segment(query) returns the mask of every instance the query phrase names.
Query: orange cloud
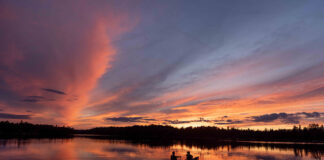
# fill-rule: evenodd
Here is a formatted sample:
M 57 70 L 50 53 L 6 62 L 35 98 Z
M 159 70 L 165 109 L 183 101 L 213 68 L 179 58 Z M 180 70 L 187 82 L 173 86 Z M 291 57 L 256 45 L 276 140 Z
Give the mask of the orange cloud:
M 37 4 L 29 4 L 36 8 L 24 8 L 15 4 L 8 3 L 6 12 L 2 13 L 2 17 L 9 14 L 16 15 L 14 20 L 10 19 L 1 18 L 1 29 L 4 35 L 0 40 L 3 43 L 1 47 L 0 62 L 4 69 L 0 69 L 0 74 L 1 80 L 6 84 L 1 89 L 13 95 L 6 100 L 12 111 L 19 112 L 23 109 L 27 109 L 32 110 L 34 114 L 44 118 L 53 119 L 58 122 L 66 122 L 72 125 L 80 110 L 88 103 L 90 91 L 95 88 L 99 79 L 111 66 L 116 50 L 112 43 L 118 36 L 131 29 L 137 23 L 133 20 L 129 20 L 126 12 L 119 10 L 108 4 L 100 5 L 89 5 L 87 1 L 82 1 L 76 5 L 68 1 L 66 4 L 53 2 L 44 2 Z M 52 6 L 44 10 L 45 6 Z M 51 14 L 54 10 L 55 14 Z

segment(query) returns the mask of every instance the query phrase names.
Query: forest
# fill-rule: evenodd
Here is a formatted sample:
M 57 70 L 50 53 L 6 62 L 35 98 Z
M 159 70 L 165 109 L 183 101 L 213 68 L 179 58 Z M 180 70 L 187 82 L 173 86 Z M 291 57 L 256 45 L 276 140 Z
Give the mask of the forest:
M 101 135 L 107 138 L 134 139 L 160 139 L 183 140 L 206 140 L 210 139 L 217 140 L 245 140 L 268 141 L 286 141 L 303 142 L 301 141 L 310 142 L 324 142 L 324 129 L 323 125 L 311 124 L 307 127 L 295 126 L 291 129 L 281 129 L 275 130 L 271 129 L 259 130 L 244 129 L 232 128 L 206 127 L 207 126 L 195 127 L 177 128 L 170 126 L 153 125 L 145 126 L 116 127 L 100 127 L 87 130 L 77 130 L 76 133 L 85 134 L 92 134 Z
M 324 142 L 324 129 L 323 125 L 315 124 L 309 124 L 307 127 L 295 126 L 291 129 L 273 129 L 257 130 L 233 128 L 221 128 L 213 126 L 190 127 L 182 128 L 176 128 L 171 126 L 155 125 L 150 125 L 142 126 L 138 125 L 126 127 L 98 127 L 84 130 L 80 130 L 65 126 L 59 126 L 40 124 L 33 124 L 26 122 L 13 123 L 6 121 L 0 121 L 0 138 L 59 138 L 57 137 L 65 138 L 74 137 L 75 135 L 80 136 L 91 136 L 95 135 L 99 138 L 141 140 L 149 139 L 154 140 L 154 139 L 177 140 L 220 140 L 243 141 L 245 140 L 250 141 L 279 141 L 302 142 Z
M 8 121 L 1 121 L 0 124 L 0 138 L 66 138 L 73 137 L 73 135 L 75 131 L 73 128 L 69 127 L 61 126 L 62 127 L 57 126 L 40 124 L 33 124 L 26 122 L 20 121 L 22 122 L 17 123 L 13 123 Z

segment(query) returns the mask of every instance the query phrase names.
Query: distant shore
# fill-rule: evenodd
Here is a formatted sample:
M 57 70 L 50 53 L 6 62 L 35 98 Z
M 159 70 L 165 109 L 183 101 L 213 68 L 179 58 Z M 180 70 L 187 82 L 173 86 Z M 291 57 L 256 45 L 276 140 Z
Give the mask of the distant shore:
M 261 131 L 259 130 L 242 129 L 228 128 L 227 129 L 215 127 L 198 127 L 176 128 L 169 126 L 154 125 L 142 126 L 118 127 L 101 127 L 84 130 L 77 130 L 70 127 L 60 126 L 32 124 L 26 122 L 14 123 L 3 121 L 0 124 L 0 139 L 13 138 L 73 138 L 75 135 L 85 137 L 103 139 L 114 139 L 137 140 L 179 140 L 208 141 L 226 141 L 237 142 L 250 141 L 279 142 L 297 142 L 320 143 L 324 143 L 324 129 L 323 125 L 311 124 L 307 127 L 302 128 L 296 126 L 292 129 L 266 130 Z
M 28 122 L 13 123 L 6 121 L 1 121 L 0 124 L 0 138 L 4 139 L 13 138 L 72 138 L 75 131 L 73 128 L 69 127 L 62 127 L 50 125 L 45 125 L 26 123 Z
M 81 134 L 88 134 L 97 135 L 97 137 L 105 138 L 126 139 L 145 139 L 184 140 L 211 140 L 215 141 L 219 140 L 240 141 L 265 141 L 288 142 L 303 142 L 324 143 L 324 129 L 323 125 L 312 124 L 307 127 L 302 128 L 300 127 L 294 127 L 293 129 L 265 130 L 261 131 L 257 130 L 227 128 L 227 129 L 215 127 L 198 127 L 176 128 L 169 126 L 161 126 L 157 125 L 143 126 L 119 127 L 105 127 L 95 128 L 87 130 L 76 130 L 76 133 Z

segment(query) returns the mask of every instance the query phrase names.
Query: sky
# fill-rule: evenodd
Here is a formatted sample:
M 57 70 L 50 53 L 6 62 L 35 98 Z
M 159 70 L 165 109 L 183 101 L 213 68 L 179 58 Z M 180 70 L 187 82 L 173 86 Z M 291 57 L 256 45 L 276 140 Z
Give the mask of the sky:
M 22 120 L 32 123 L 66 125 L 78 128 L 89 128 L 99 126 L 122 126 L 155 124 L 179 127 L 198 126 L 208 126 L 250 128 L 258 129 L 267 128 L 290 128 L 294 125 L 316 123 L 323 124 L 324 120 L 324 1 L 318 0 L 305 1 L 299 0 L 288 0 L 284 1 L 272 0 L 265 1 L 251 0 L 240 1 L 228 0 L 215 0 L 198 1 L 192 0 L 166 1 L 132 0 L 118 1 L 90 0 L 38 1 L 0 0 L 0 119 L 18 122 Z

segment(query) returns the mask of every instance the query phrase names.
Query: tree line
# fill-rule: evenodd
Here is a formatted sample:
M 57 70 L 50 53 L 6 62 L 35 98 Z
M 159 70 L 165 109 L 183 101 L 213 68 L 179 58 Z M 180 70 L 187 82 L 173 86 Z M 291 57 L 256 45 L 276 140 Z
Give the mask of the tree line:
M 33 124 L 26 122 L 20 121 L 22 122 L 17 123 L 13 123 L 8 121 L 1 121 L 0 124 L 0 138 L 43 138 L 41 137 L 48 138 L 61 138 L 72 137 L 75 131 L 73 128 L 69 127 L 61 126 L 62 127 L 50 125 Z
M 180 140 L 230 140 L 232 141 L 241 140 L 272 141 L 293 141 L 316 142 L 324 142 L 324 129 L 323 125 L 315 124 L 311 124 L 306 127 L 295 126 L 291 129 L 276 129 L 254 130 L 250 129 L 226 128 L 221 128 L 213 126 L 190 127 L 182 128 L 176 128 L 171 126 L 155 125 L 150 125 L 142 126 L 138 125 L 126 127 L 100 127 L 84 130 L 77 130 L 70 127 L 39 124 L 33 124 L 26 122 L 14 123 L 6 121 L 0 121 L 0 138 L 21 138 L 54 137 L 73 137 L 73 135 L 78 134 L 85 136 L 89 134 L 93 134 L 98 135 L 103 138 L 133 139 L 157 139 Z
M 201 140 L 203 139 L 226 140 L 246 140 L 269 141 L 296 141 L 319 142 L 324 142 L 324 129 L 323 125 L 311 124 L 307 127 L 295 126 L 291 129 L 281 129 L 273 130 L 275 129 L 256 130 L 246 129 L 228 128 L 211 127 L 205 126 L 197 127 L 175 128 L 171 126 L 154 125 L 144 126 L 116 127 L 99 127 L 87 130 L 83 130 L 75 131 L 81 134 L 94 134 L 117 138 L 128 139 L 172 139 L 176 140 L 187 139 L 197 139 Z

